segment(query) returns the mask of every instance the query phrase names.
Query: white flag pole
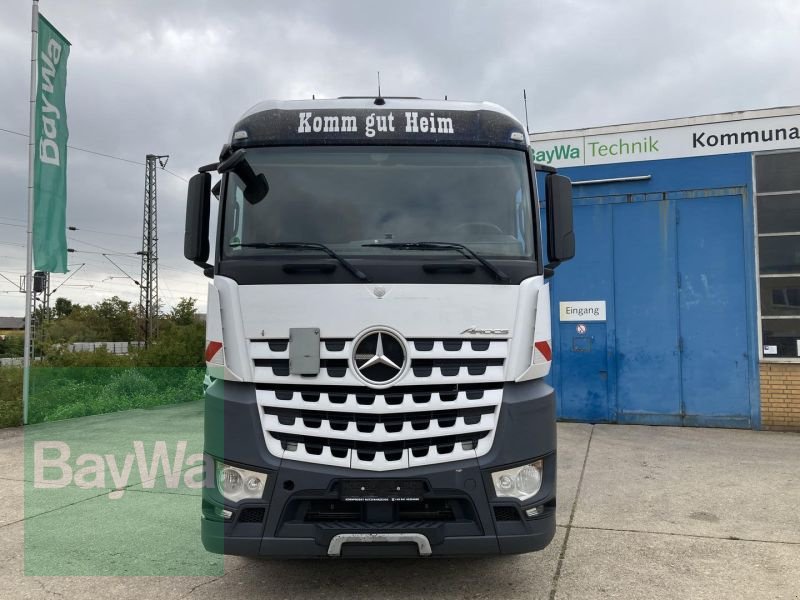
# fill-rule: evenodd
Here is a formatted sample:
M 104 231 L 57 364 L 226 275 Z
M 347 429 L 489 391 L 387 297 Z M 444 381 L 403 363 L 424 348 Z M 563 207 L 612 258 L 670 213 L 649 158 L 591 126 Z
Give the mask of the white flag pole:
M 23 366 L 23 424 L 28 425 L 28 417 L 30 382 L 31 341 L 31 316 L 33 279 L 32 275 L 33 265 L 33 230 L 34 208 L 34 172 L 35 150 L 35 115 L 37 84 L 38 21 L 38 0 L 32 0 L 32 26 L 30 96 L 28 192 L 28 212 L 26 250 L 25 296 L 26 300 Z

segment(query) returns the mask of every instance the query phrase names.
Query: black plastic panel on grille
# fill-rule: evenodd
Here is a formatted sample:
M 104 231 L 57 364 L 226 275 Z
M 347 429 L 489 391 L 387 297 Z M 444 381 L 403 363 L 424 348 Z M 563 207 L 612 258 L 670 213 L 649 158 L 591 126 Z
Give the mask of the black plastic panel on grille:
M 500 341 L 505 342 L 508 340 L 473 340 L 451 339 L 441 340 L 444 350 L 454 352 L 462 350 L 465 346 L 476 352 L 487 351 L 492 341 Z M 417 351 L 424 352 L 432 351 L 436 340 L 432 339 L 417 339 L 415 340 L 409 340 Z
M 459 358 L 447 359 L 413 359 L 410 365 L 415 376 L 420 377 L 427 377 L 432 375 L 434 367 L 440 369 L 443 376 L 458 376 L 461 367 L 466 367 L 470 375 L 477 376 L 485 374 L 487 367 L 492 366 L 502 366 L 504 362 L 503 358 L 491 359 L 475 358 L 471 359 Z
M 275 376 L 280 377 L 288 377 L 290 374 L 289 359 L 255 359 L 253 364 L 257 367 L 268 367 L 272 369 Z M 336 378 L 340 378 L 345 376 L 348 368 L 348 361 L 345 359 L 322 359 L 320 362 L 320 370 L 326 370 L 329 377 Z
M 520 521 L 521 519 L 519 512 L 515 507 L 511 506 L 497 506 L 493 507 L 495 519 L 497 521 Z
M 241 512 L 238 519 L 238 523 L 259 523 L 263 521 L 265 514 L 265 508 L 254 508 L 244 508 Z

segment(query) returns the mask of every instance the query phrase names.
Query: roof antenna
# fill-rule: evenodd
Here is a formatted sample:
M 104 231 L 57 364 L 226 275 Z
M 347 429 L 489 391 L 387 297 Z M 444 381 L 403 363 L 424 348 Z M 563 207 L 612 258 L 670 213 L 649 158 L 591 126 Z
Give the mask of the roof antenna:
M 383 105 L 386 103 L 384 98 L 383 98 L 381 94 L 380 71 L 377 71 L 378 93 L 378 94 L 374 102 L 375 105 Z
M 525 111 L 526 127 L 527 132 L 530 133 L 530 128 L 529 123 L 528 114 L 527 95 L 525 87 L 523 90 L 524 106 Z

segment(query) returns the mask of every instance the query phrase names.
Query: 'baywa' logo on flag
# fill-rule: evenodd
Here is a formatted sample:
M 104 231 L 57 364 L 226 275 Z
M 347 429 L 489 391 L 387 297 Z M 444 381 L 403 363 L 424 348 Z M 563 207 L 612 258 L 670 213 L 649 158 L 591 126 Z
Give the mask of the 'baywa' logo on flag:
M 35 102 L 35 150 L 33 154 L 34 194 L 33 253 L 34 265 L 37 270 L 59 273 L 67 273 L 66 209 L 67 193 L 67 145 L 69 136 L 65 98 L 67 78 L 67 65 L 70 49 L 70 42 L 43 17 L 39 15 L 38 23 L 37 74 L 37 84 Z

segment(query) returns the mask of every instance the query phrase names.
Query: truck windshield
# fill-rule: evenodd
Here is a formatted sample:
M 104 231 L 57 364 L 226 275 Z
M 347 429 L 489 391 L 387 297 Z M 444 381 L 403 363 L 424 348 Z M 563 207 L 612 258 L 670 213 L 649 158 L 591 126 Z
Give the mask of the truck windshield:
M 486 257 L 532 260 L 534 251 L 530 187 L 525 152 L 505 149 L 418 147 L 354 147 L 289 147 L 247 150 L 247 159 L 256 173 L 263 173 L 269 184 L 269 193 L 260 203 L 250 204 L 244 198 L 242 184 L 236 175 L 230 173 L 226 193 L 223 241 L 223 257 L 243 257 L 288 252 L 279 243 L 311 243 L 324 244 L 339 254 L 360 256 L 414 251 L 369 244 L 430 241 L 462 244 Z

